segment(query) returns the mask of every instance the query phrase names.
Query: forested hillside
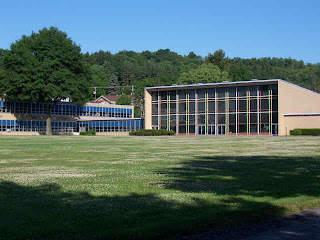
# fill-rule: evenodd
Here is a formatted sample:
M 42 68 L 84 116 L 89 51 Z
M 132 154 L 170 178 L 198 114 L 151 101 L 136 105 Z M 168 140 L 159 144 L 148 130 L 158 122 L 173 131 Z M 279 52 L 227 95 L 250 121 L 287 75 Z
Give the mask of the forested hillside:
M 145 51 L 140 53 L 132 51 L 123 51 L 113 54 L 107 51 L 101 51 L 90 54 L 85 52 L 84 58 L 90 69 L 91 87 L 106 87 L 97 89 L 97 95 L 106 94 L 134 94 L 136 103 L 137 110 L 136 115 L 141 115 L 140 109 L 143 103 L 143 89 L 148 86 L 213 82 L 230 81 L 241 81 L 255 79 L 263 79 L 280 78 L 318 92 L 320 92 L 320 64 L 308 64 L 294 59 L 272 58 L 253 58 L 249 59 L 235 58 L 228 58 L 223 50 L 219 50 L 211 54 L 204 58 L 192 52 L 185 56 L 183 56 L 168 49 L 161 49 L 155 52 Z M 6 50 L 0 49 L 0 76 L 2 80 L 0 83 L 0 92 L 5 92 L 5 74 L 3 60 Z

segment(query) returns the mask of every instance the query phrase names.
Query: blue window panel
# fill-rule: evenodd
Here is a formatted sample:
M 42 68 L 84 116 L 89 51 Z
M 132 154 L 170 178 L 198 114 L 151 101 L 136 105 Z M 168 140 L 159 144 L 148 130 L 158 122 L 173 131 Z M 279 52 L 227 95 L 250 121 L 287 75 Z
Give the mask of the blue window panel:
M 111 108 L 111 113 L 114 113 L 115 111 L 115 109 L 113 108 Z
M 102 108 L 102 112 L 105 113 L 106 113 L 106 108 Z
M 119 127 L 119 121 L 115 121 L 115 127 Z
M 103 126 L 106 127 L 108 126 L 107 121 L 103 121 Z
M 2 101 L 0 101 L 0 107 L 3 107 L 4 106 L 4 102 Z

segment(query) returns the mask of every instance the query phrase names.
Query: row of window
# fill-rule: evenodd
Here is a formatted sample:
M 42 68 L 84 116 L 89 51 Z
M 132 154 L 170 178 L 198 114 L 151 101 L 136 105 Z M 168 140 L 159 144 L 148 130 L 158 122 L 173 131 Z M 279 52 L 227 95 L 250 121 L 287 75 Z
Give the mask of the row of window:
M 256 110 L 265 111 L 269 111 L 271 108 L 274 112 L 278 110 L 278 100 L 277 96 L 272 98 L 251 99 L 233 100 L 207 101 L 188 102 L 170 103 L 152 103 L 152 115 L 164 114 L 175 113 L 187 113 L 185 112 L 191 113 L 212 112 L 210 113 L 217 112 L 236 112 L 258 111 Z
M 234 114 L 236 113 L 222 114 L 191 114 L 187 115 L 183 114 L 178 115 L 172 114 L 174 115 L 166 115 L 152 116 L 152 126 L 167 126 L 171 125 L 173 126 L 177 125 L 212 124 L 227 124 L 225 123 L 233 124 L 237 124 L 260 123 L 278 123 L 278 112 L 251 112 L 249 113 L 240 113 Z
M 95 130 L 98 132 L 117 132 L 121 131 L 124 132 L 128 132 L 141 129 L 144 127 L 143 120 L 139 119 L 131 120 L 107 121 L 99 121 L 77 122 L 53 121 L 51 126 L 52 128 L 52 132 L 75 132 L 91 130 Z M 7 131 L 30 132 L 46 132 L 46 121 L 30 120 L 0 120 L 0 131 Z
M 169 128 L 179 134 L 187 134 L 210 135 L 216 135 L 237 134 L 271 134 L 276 135 L 278 134 L 277 130 L 277 124 L 250 124 L 248 125 L 244 124 L 232 125 L 226 124 L 223 124 L 219 125 L 200 125 L 178 126 L 172 126 Z M 162 127 L 159 129 L 166 129 L 168 128 Z M 156 128 L 154 127 L 154 129 L 158 129 Z
M 152 101 L 174 101 L 178 99 L 181 100 L 190 99 L 188 100 L 199 99 L 206 99 L 225 98 L 229 97 L 229 98 L 253 96 L 266 96 L 271 95 L 275 96 L 278 95 L 278 84 L 273 84 L 271 85 L 252 86 L 230 87 L 209 88 L 193 89 L 186 89 L 166 91 L 153 92 L 151 93 L 152 97 Z
M 132 109 L 120 108 L 101 107 L 85 106 L 80 106 L 68 104 L 58 104 L 53 106 L 51 110 L 51 115 L 70 116 L 90 116 L 109 117 L 128 118 L 132 118 Z M 34 103 L 12 102 L 0 101 L 0 112 L 10 113 L 27 114 L 46 114 L 46 108 L 45 104 L 41 103 Z

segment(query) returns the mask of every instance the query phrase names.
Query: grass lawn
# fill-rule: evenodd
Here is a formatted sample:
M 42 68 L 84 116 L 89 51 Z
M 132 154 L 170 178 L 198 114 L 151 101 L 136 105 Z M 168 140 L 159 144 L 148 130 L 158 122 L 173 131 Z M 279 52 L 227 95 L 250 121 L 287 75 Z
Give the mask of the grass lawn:
M 304 209 L 320 206 L 320 138 L 314 137 L 253 137 L 249 138 L 215 137 L 113 137 L 65 136 L 9 137 L 1 136 L 0 141 L 0 239 L 127 239 L 155 239 L 159 239 L 191 234 L 208 230 L 220 230 L 228 227 L 282 216 Z

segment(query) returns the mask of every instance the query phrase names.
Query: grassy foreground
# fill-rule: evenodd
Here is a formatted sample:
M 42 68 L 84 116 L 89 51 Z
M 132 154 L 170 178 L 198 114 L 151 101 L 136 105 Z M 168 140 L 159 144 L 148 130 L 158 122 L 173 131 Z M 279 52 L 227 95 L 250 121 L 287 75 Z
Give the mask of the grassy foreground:
M 0 239 L 112 239 L 161 238 L 186 235 L 208 230 L 218 230 L 228 227 L 281 216 L 304 209 L 320 206 L 320 138 L 312 137 L 297 137 L 293 138 L 267 137 L 263 138 L 195 137 L 91 137 L 84 136 L 62 137 L 55 136 L 21 137 L 4 137 L 0 138 Z

